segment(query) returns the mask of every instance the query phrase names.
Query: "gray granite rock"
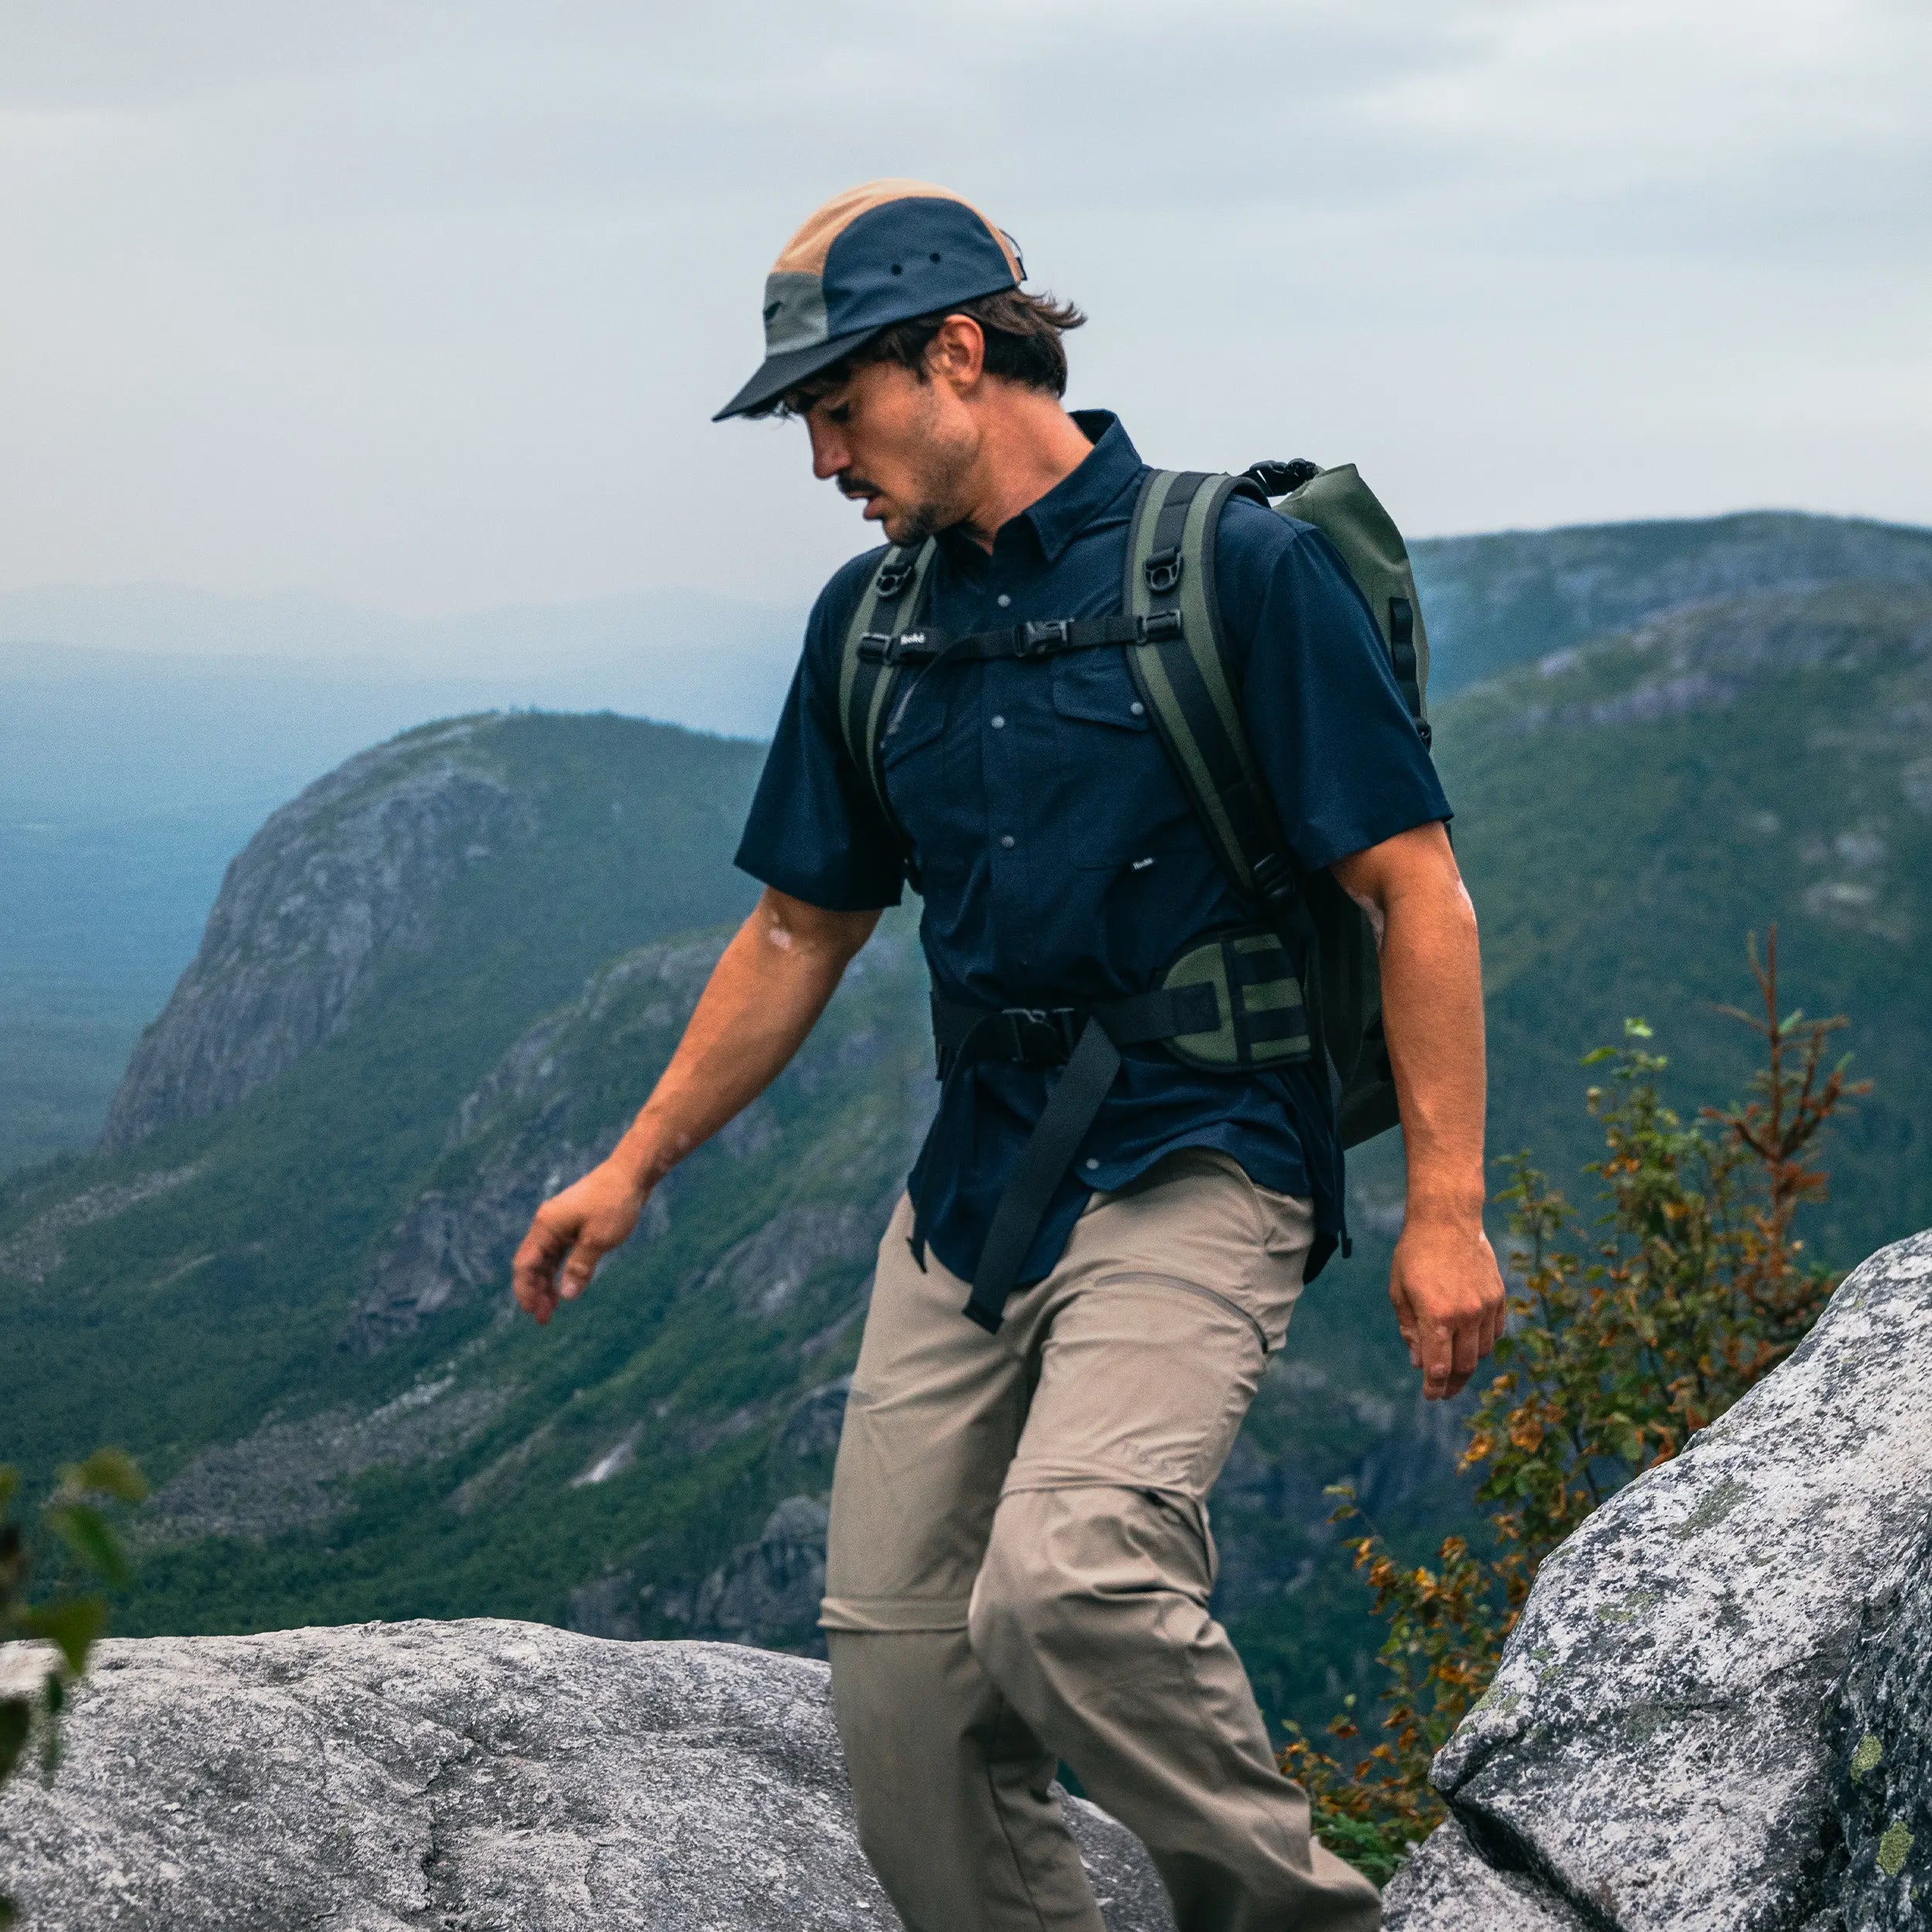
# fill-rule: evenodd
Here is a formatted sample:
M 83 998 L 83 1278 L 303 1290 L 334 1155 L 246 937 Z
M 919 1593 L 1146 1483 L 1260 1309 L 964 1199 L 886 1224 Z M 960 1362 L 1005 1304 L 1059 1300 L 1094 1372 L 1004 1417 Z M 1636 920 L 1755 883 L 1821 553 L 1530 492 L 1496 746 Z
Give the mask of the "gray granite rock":
M 1536 1880 L 1519 1872 L 1498 1870 L 1487 1862 L 1472 1846 L 1461 1825 L 1453 1817 L 1427 1840 L 1389 1883 L 1383 1894 L 1386 1927 L 1428 1927 L 1430 1932 L 1596 1932 L 1591 1923 L 1554 1896 Z
M 1927 1539 L 1895 1600 L 1879 1607 L 1838 1692 L 1832 1799 L 1840 1838 L 1825 1889 L 1845 1932 L 1893 1932 L 1893 1928 L 1932 1923 L 1932 1537 Z
M 1832 1906 L 1823 1882 L 1836 1831 L 1830 1802 L 1836 1689 L 1875 1614 L 1897 1597 L 1923 1536 L 1932 1492 L 1932 1234 L 1883 1250 L 1848 1279 L 1801 1350 L 1671 1462 L 1648 1474 L 1604 1505 L 1545 1565 L 1492 1688 L 1436 1761 L 1435 1779 L 1490 1867 L 1532 1874 L 1540 1896 L 1618 1932 L 1796 1932 Z M 1468 1923 L 1419 1881 L 1392 1896 L 1389 1926 L 1413 1932 Z
M 66 1762 L 52 1790 L 19 1781 L 0 1794 L 0 1857 L 30 1932 L 826 1932 L 897 1924 L 857 1845 L 822 1664 L 723 1645 L 616 1643 L 532 1624 L 481 1620 L 107 1642 L 74 1703 Z M 1138 1842 L 1089 1805 L 1068 1800 L 1070 1818 L 1113 1932 L 1155 1932 L 1172 1922 Z

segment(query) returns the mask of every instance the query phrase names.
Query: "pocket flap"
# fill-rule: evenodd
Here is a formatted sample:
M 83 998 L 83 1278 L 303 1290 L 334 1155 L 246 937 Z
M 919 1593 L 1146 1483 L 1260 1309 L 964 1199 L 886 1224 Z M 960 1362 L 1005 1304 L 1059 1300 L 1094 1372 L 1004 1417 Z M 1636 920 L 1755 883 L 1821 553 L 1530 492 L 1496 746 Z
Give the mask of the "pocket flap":
M 1072 652 L 1055 662 L 1053 668 L 1053 699 L 1055 710 L 1061 716 L 1144 733 L 1151 727 L 1121 654 L 1116 648 Z

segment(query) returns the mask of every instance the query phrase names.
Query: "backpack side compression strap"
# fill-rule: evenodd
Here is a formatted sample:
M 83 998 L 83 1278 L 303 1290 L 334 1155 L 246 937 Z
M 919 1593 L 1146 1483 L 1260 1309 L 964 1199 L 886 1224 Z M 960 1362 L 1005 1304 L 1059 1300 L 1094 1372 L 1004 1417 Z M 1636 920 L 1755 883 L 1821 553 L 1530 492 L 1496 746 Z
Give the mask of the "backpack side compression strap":
M 915 552 L 895 545 L 888 549 L 862 596 L 844 634 L 840 663 L 837 710 L 840 731 L 851 758 L 861 773 L 888 824 L 897 829 L 885 788 L 879 756 L 879 741 L 900 674 L 899 662 L 861 650 L 862 641 L 871 634 L 894 640 L 913 623 L 937 546 L 930 537 Z
M 1292 938 L 1301 962 L 1308 1029 L 1338 1118 L 1342 1103 L 1342 1078 L 1324 1021 L 1323 952 L 1309 897 L 1321 885 L 1309 880 L 1280 830 L 1255 759 L 1234 689 L 1215 583 L 1215 540 L 1222 508 L 1238 492 L 1267 503 L 1260 488 L 1250 479 L 1185 472 L 1152 472 L 1143 486 L 1130 535 L 1124 607 L 1138 616 L 1175 609 L 1182 625 L 1179 641 L 1128 645 L 1124 653 L 1148 715 L 1233 889 L 1259 922 Z
M 1129 539 L 1123 607 L 1142 619 L 1170 611 L 1178 614 L 1182 633 L 1178 641 L 1130 643 L 1125 654 L 1138 692 L 1230 881 L 1243 900 L 1256 905 L 1274 898 L 1292 879 L 1293 865 L 1274 821 L 1231 684 L 1214 583 L 1214 538 L 1223 507 L 1238 490 L 1265 502 L 1254 487 L 1233 477 L 1156 471 L 1143 486 Z

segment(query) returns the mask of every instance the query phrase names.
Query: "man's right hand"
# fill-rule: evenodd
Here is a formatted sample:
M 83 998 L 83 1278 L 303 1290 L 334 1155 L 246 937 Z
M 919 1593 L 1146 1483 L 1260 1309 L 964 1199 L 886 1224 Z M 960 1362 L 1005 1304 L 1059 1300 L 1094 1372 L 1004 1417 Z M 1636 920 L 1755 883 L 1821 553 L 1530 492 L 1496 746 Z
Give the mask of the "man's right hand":
M 608 1159 L 542 1204 L 513 1260 L 513 1291 L 517 1303 L 542 1325 L 551 1319 L 560 1300 L 576 1299 L 588 1285 L 603 1257 L 627 1240 L 634 1229 L 651 1189 L 640 1186 L 633 1174 Z

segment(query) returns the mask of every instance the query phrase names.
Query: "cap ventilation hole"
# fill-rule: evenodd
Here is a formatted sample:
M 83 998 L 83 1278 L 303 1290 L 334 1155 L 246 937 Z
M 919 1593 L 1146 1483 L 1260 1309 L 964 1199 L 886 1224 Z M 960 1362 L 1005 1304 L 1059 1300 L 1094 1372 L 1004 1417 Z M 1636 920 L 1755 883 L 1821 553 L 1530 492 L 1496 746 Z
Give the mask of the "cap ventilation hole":
M 903 265 L 899 264 L 893 264 L 890 271 L 894 276 L 900 275 L 903 271 Z
M 937 252 L 933 252 L 930 257 L 930 261 L 934 264 L 940 263 L 942 258 L 940 254 Z

